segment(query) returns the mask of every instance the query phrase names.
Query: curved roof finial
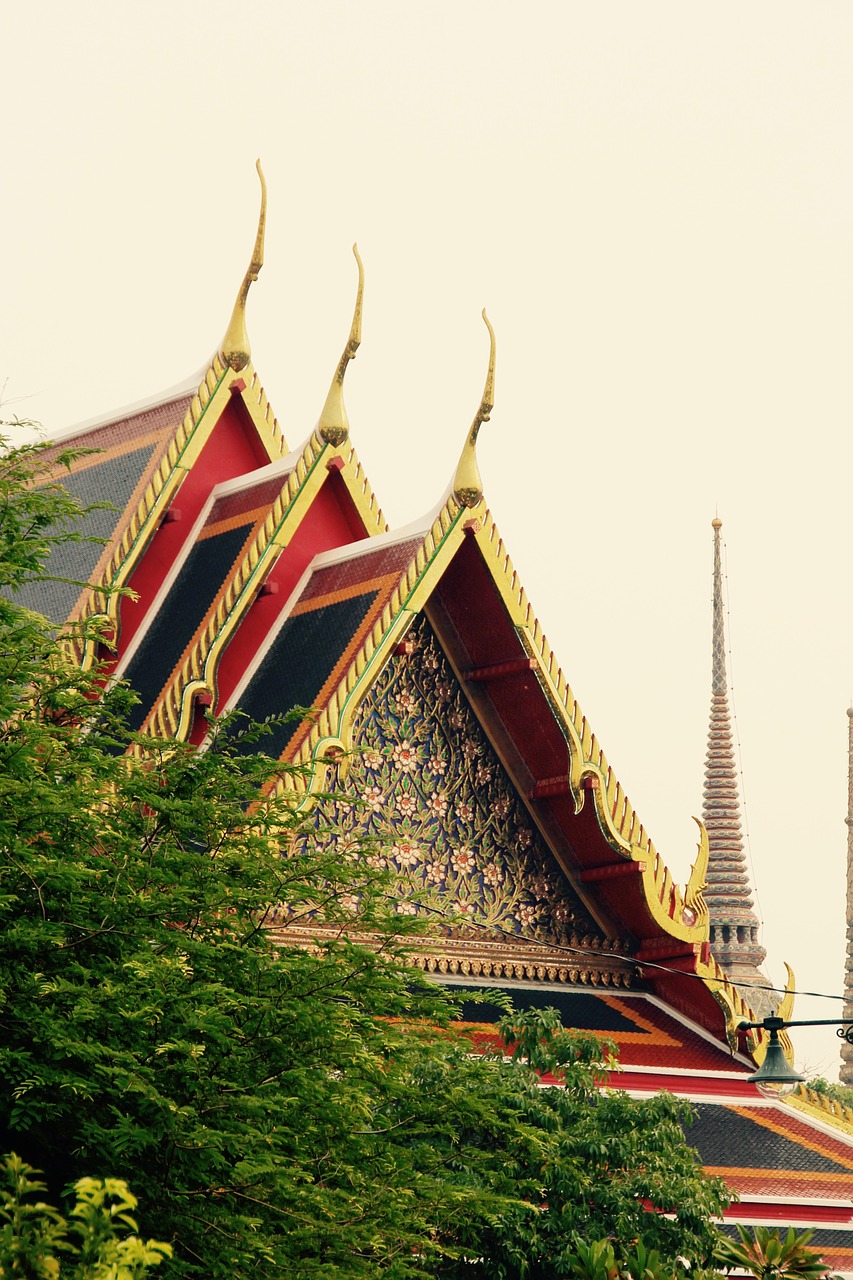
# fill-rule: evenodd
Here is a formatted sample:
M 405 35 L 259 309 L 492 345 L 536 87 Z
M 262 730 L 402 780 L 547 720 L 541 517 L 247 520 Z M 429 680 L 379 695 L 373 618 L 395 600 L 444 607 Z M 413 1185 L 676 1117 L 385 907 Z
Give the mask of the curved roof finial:
M 221 356 L 226 365 L 236 371 L 242 370 L 249 362 L 251 353 L 245 319 L 246 302 L 250 286 L 256 280 L 263 265 L 263 259 L 267 196 L 266 185 L 259 158 L 255 164 L 261 185 L 261 206 L 253 255 L 237 296 L 230 321 L 221 345 Z
M 361 341 L 364 282 L 364 269 L 357 245 L 353 243 L 353 251 L 358 267 L 358 287 L 350 333 L 338 366 L 333 377 L 317 426 L 317 431 L 321 438 L 334 447 L 341 445 L 349 435 L 349 423 L 343 397 L 343 383 L 347 365 L 355 356 Z
M 490 334 L 490 349 L 489 364 L 482 399 L 470 429 L 458 463 L 453 483 L 453 494 L 457 502 L 462 506 L 474 508 L 483 497 L 483 488 L 476 457 L 476 442 L 481 425 L 489 420 L 494 404 L 494 381 L 496 350 L 495 334 L 484 307 L 482 317 Z

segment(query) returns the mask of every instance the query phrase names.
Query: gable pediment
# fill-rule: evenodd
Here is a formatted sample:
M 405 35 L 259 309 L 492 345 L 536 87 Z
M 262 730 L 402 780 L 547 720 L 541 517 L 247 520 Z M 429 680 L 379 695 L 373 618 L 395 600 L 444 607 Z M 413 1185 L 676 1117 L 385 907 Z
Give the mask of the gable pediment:
M 320 804 L 316 821 L 344 859 L 364 859 L 393 872 L 398 913 L 423 916 L 453 943 L 449 950 L 459 956 L 467 949 L 480 953 L 520 946 L 530 953 L 531 962 L 548 953 L 552 967 L 564 947 L 562 963 L 588 971 L 595 952 L 612 952 L 618 943 L 606 937 L 566 877 L 479 722 L 428 620 L 421 614 L 364 698 L 353 722 L 352 753 L 343 797 Z M 614 971 L 628 969 L 618 958 L 604 967 Z

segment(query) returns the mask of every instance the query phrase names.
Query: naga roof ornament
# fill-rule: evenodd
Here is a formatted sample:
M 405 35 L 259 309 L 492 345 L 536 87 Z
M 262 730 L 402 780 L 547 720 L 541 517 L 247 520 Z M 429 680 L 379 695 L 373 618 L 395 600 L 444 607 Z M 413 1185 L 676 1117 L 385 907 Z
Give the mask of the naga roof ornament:
M 767 954 L 759 939 L 760 924 L 754 909 L 745 854 L 741 837 L 740 806 L 728 705 L 721 561 L 721 521 L 716 516 L 712 522 L 714 540 L 712 654 L 712 696 L 703 799 L 703 821 L 708 833 L 709 857 L 705 897 L 710 917 L 710 938 L 712 953 L 728 976 L 751 989 L 745 993 L 751 1006 L 761 1014 L 771 1011 L 768 993 L 759 989 L 769 984 L 759 968 Z
M 358 287 L 352 322 L 348 339 L 331 383 L 317 426 L 317 432 L 323 440 L 334 447 L 338 447 L 348 438 L 349 424 L 343 397 L 343 383 L 347 365 L 355 356 L 361 341 L 364 282 L 364 269 L 357 245 L 353 243 L 353 251 L 358 267 Z
M 221 345 L 220 354 L 225 364 L 235 371 L 240 371 L 247 366 L 251 357 L 251 350 L 246 326 L 245 311 L 249 288 L 257 279 L 263 263 L 267 197 L 266 184 L 259 158 L 255 163 L 261 186 L 261 205 L 253 254 L 236 299 L 229 324 Z
M 482 399 L 470 429 L 458 463 L 453 483 L 453 496 L 460 505 L 469 508 L 475 507 L 483 497 L 483 487 L 476 457 L 476 442 L 481 425 L 489 420 L 494 404 L 494 382 L 496 347 L 494 330 L 484 308 L 481 314 L 490 335 L 490 351 L 488 369 Z

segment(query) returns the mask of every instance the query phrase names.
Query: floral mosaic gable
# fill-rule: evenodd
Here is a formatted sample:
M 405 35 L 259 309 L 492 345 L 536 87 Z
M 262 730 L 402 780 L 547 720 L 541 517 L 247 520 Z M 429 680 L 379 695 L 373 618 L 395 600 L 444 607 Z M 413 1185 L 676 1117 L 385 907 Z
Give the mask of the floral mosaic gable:
M 412 654 L 393 655 L 360 708 L 353 730 L 353 754 L 344 792 L 358 798 L 324 803 L 316 819 L 344 858 L 365 859 L 396 872 L 399 913 L 442 915 L 455 932 L 485 937 L 483 925 L 501 937 L 508 933 L 554 944 L 603 946 L 602 934 L 565 879 L 478 722 L 429 625 L 422 616 L 408 634 Z

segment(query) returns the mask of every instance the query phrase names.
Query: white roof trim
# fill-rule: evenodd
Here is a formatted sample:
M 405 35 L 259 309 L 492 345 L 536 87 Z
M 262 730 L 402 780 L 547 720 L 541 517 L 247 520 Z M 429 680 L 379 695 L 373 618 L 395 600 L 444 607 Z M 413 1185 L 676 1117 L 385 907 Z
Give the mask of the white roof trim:
M 804 1196 L 779 1196 L 754 1194 L 746 1192 L 741 1194 L 741 1200 L 732 1206 L 736 1210 L 737 1204 L 750 1203 L 786 1204 L 796 1205 L 853 1208 L 853 1200 L 842 1198 Z M 853 1230 L 853 1223 L 851 1223 L 851 1230 Z
M 742 1073 L 730 1071 L 694 1068 L 648 1066 L 625 1064 L 615 1070 L 614 1075 L 618 1078 L 619 1074 L 626 1073 L 636 1073 L 654 1075 L 665 1075 L 670 1076 L 675 1072 L 680 1076 L 687 1078 L 709 1078 L 715 1080 L 721 1080 L 730 1079 L 745 1082 L 747 1078 Z
M 427 515 L 401 528 L 370 536 L 317 554 L 309 567 L 311 571 L 348 560 L 418 537 L 424 538 L 443 507 L 443 502 Z
M 169 403 L 182 397 L 194 395 L 203 381 L 210 366 L 209 360 L 198 372 L 172 387 L 141 400 L 101 414 L 77 424 L 50 433 L 48 438 L 50 443 L 59 443 L 63 441 L 127 419 Z

